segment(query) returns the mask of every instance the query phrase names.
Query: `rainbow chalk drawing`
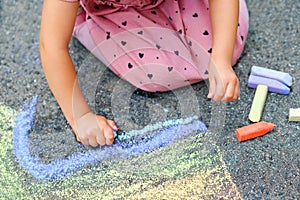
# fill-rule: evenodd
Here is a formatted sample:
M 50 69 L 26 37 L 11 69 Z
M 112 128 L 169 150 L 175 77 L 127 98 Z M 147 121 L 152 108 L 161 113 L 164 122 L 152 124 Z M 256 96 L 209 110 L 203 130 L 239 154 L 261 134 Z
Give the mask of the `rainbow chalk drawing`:
M 48 164 L 44 164 L 40 163 L 38 158 L 31 155 L 28 144 L 29 144 L 29 132 L 33 125 L 33 122 L 36 111 L 35 106 L 38 100 L 38 96 L 35 96 L 29 104 L 25 103 L 21 111 L 16 118 L 16 124 L 14 129 L 13 140 L 15 155 L 17 156 L 19 164 L 31 173 L 35 177 L 40 180 L 47 181 L 60 179 L 75 172 L 77 170 L 81 169 L 88 164 L 98 163 L 98 162 L 109 158 L 118 157 L 126 158 L 145 152 L 152 151 L 158 148 L 162 148 L 167 146 L 175 140 L 188 135 L 192 131 L 198 130 L 207 131 L 206 126 L 199 120 L 195 117 L 185 119 L 171 120 L 162 123 L 158 123 L 150 126 L 146 126 L 144 129 L 137 131 L 138 130 L 131 131 L 124 135 L 120 135 L 116 140 L 116 144 L 111 146 L 94 150 L 87 150 L 79 153 L 75 153 L 71 156 L 65 159 L 58 159 Z M 141 136 L 150 133 L 154 136 L 147 141 L 131 145 L 124 145 L 122 141 Z
M 188 125 L 195 124 L 200 126 L 200 122 L 195 117 L 187 119 L 172 120 L 152 125 L 140 131 L 133 131 L 129 134 L 119 135 L 117 139 L 124 146 L 120 146 L 128 152 L 136 152 L 135 157 L 127 154 L 127 158 L 116 160 L 107 159 L 97 163 L 98 155 L 91 151 L 84 151 L 73 155 L 65 159 L 61 159 L 51 162 L 47 165 L 40 163 L 38 158 L 34 158 L 28 150 L 28 144 L 30 132 L 35 114 L 35 106 L 38 97 L 34 97 L 30 104 L 25 104 L 22 110 L 18 112 L 0 103 L 0 193 L 2 199 L 77 199 L 137 199 L 141 198 L 148 199 L 156 199 L 167 198 L 176 199 L 180 198 L 197 199 L 218 199 L 222 198 L 229 199 L 233 197 L 242 198 L 231 176 L 223 159 L 222 151 L 213 142 L 214 132 L 209 131 L 202 134 L 194 134 L 182 139 L 179 134 L 170 141 L 165 143 L 163 148 L 155 148 L 156 144 L 150 147 L 154 150 L 150 152 L 139 153 L 132 148 L 135 144 L 125 146 L 129 139 L 133 140 L 142 135 L 150 132 L 148 143 L 159 133 L 154 125 L 161 129 L 168 130 L 183 124 L 186 129 Z M 66 164 L 68 168 L 64 171 L 58 167 Z M 15 134 L 22 136 L 19 140 Z M 80 160 L 86 162 L 80 164 Z M 75 162 L 72 166 L 70 161 Z
M 0 183 L 0 190 L 1 198 L 9 197 L 11 199 L 17 199 L 17 194 L 22 196 L 26 193 L 22 186 L 21 181 L 18 177 L 18 172 L 14 170 L 14 165 L 12 160 L 6 157 L 7 152 L 12 148 L 11 142 L 13 122 L 14 122 L 14 114 L 13 110 L 7 107 L 3 106 L 0 101 L 0 178 L 1 176 Z

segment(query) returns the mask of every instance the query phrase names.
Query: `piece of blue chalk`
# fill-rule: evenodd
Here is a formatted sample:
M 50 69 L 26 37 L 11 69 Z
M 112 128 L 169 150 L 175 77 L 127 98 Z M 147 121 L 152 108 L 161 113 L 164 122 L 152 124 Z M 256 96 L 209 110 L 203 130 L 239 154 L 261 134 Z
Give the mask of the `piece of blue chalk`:
M 291 89 L 284 84 L 274 79 L 267 78 L 259 76 L 256 76 L 251 74 L 248 80 L 248 87 L 255 88 L 256 88 L 259 84 L 268 86 L 268 91 L 281 94 L 289 94 Z
M 290 87 L 292 84 L 292 77 L 287 73 L 270 69 L 265 68 L 257 66 L 253 66 L 251 70 L 251 74 L 254 75 L 267 78 L 274 79 L 281 82 Z

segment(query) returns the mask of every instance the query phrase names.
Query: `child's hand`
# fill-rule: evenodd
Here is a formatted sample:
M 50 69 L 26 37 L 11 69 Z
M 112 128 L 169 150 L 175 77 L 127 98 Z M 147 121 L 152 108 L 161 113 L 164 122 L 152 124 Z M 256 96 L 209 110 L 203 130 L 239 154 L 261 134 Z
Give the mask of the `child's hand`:
M 209 69 L 208 68 L 209 74 L 209 93 L 207 97 L 212 99 L 216 101 L 231 101 L 235 100 L 239 97 L 240 93 L 240 86 L 239 81 L 235 73 L 232 68 L 231 64 L 229 64 L 210 62 Z
M 116 131 L 118 130 L 116 126 L 114 121 L 110 120 L 108 120 L 104 117 L 95 115 L 91 112 L 88 112 L 82 116 L 78 119 L 74 120 L 73 124 L 71 125 L 78 141 L 82 143 L 87 146 L 91 145 L 91 146 L 95 147 L 99 145 L 103 146 L 104 145 L 110 145 L 113 143 L 114 139 L 114 135 L 113 130 Z

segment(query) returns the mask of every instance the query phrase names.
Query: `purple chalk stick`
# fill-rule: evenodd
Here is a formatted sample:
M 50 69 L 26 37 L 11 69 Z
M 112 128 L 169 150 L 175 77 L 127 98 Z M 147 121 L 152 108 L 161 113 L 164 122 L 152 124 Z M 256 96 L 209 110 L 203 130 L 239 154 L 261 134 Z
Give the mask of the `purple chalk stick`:
M 264 85 L 268 86 L 268 91 L 277 93 L 282 94 L 289 94 L 291 89 L 284 84 L 274 79 L 267 78 L 259 76 L 256 76 L 251 74 L 248 80 L 248 87 L 255 88 L 256 88 L 258 84 Z
M 288 86 L 291 86 L 292 84 L 292 77 L 287 73 L 270 69 L 265 68 L 257 66 L 253 66 L 251 70 L 251 74 L 257 76 L 273 79 L 274 79 L 283 83 Z

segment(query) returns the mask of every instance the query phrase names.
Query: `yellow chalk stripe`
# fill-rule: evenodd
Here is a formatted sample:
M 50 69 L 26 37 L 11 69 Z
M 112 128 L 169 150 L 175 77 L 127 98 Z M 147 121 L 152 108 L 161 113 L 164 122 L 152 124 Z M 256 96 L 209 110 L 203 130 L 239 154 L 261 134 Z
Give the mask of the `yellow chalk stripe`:
M 102 163 L 105 167 L 95 166 L 83 169 L 78 171 L 73 175 L 60 180 L 59 185 L 55 184 L 43 187 L 46 193 L 40 190 L 31 198 L 38 199 L 41 195 L 54 197 L 58 199 L 87 199 L 127 199 L 128 196 L 141 193 L 165 182 L 183 179 L 192 176 L 202 169 L 204 176 L 208 171 L 216 174 L 220 177 L 225 177 L 224 173 L 218 170 L 220 166 L 224 165 L 221 153 L 216 145 L 201 142 L 202 139 L 195 143 L 195 137 L 189 137 L 175 143 L 165 148 L 158 149 L 154 152 L 138 155 L 126 160 L 114 161 L 107 160 Z M 216 169 L 216 172 L 211 172 L 212 169 Z M 215 181 L 205 180 L 209 183 Z M 198 138 L 203 138 L 199 134 Z M 213 153 L 211 149 L 215 150 Z M 222 183 L 219 183 L 223 187 Z
M 212 169 L 206 170 L 202 170 L 198 172 L 191 176 L 184 178 L 180 179 L 170 180 L 155 187 L 150 188 L 141 193 L 136 194 L 128 197 L 125 199 L 147 199 L 151 200 L 156 199 L 189 199 L 193 200 L 204 199 L 232 199 L 233 197 L 238 199 L 242 199 L 238 190 L 236 186 L 233 182 L 229 172 L 228 172 L 224 162 L 223 164 Z
M 261 118 L 264 107 L 265 102 L 267 97 L 268 91 L 268 87 L 265 85 L 258 85 L 256 89 L 255 95 L 253 101 L 249 115 L 249 120 L 253 122 L 259 122 Z
M 20 172 L 16 170 L 20 169 L 14 166 L 14 161 L 7 157 L 7 153 L 12 150 L 12 127 L 13 127 L 15 114 L 13 110 L 8 107 L 4 106 L 0 102 L 0 178 L 0 194 L 1 194 L 0 198 L 7 199 L 16 199 L 27 196 L 23 187 L 19 176 Z

